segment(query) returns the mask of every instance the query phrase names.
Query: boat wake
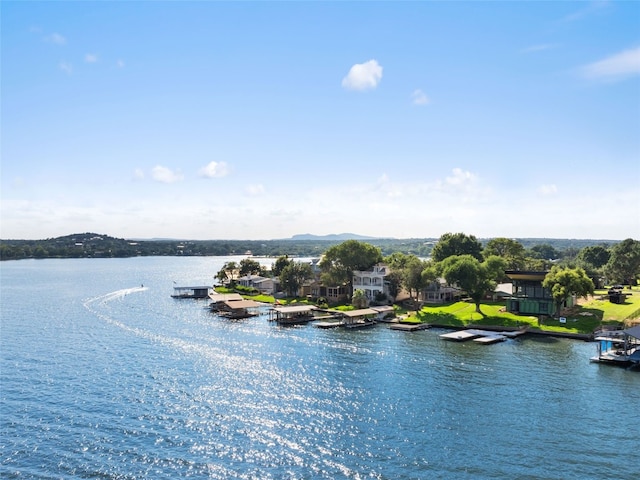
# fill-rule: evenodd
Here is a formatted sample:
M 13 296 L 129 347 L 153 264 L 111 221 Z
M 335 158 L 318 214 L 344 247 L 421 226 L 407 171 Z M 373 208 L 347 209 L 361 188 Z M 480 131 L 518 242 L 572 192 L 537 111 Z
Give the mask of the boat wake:
M 140 287 L 136 287 L 123 289 L 112 292 L 86 300 L 83 305 L 87 308 L 91 305 L 95 303 L 107 303 L 114 300 L 120 299 L 130 294 L 142 292 L 148 290 L 147 287 L 142 286 Z

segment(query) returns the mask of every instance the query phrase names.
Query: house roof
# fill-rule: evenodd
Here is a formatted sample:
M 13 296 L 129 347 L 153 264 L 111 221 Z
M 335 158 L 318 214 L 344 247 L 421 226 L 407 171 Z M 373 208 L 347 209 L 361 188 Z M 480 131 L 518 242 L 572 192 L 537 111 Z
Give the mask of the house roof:
M 238 281 L 250 281 L 257 282 L 261 280 L 263 280 L 267 278 L 259 275 L 250 275 L 252 274 L 235 279 Z
M 513 280 L 543 281 L 545 277 L 548 272 L 544 271 L 526 271 L 512 270 L 508 270 L 504 272 L 507 276 Z
M 627 335 L 640 339 L 640 325 L 637 326 L 629 328 L 624 331 Z

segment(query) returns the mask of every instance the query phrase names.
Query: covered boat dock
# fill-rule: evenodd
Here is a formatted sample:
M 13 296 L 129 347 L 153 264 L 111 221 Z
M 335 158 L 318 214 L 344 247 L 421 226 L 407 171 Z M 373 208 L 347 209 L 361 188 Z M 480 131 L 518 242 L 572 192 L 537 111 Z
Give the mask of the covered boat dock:
M 598 354 L 591 358 L 591 362 L 616 364 L 623 366 L 633 366 L 640 365 L 640 325 L 623 330 L 601 332 L 593 339 L 597 342 Z

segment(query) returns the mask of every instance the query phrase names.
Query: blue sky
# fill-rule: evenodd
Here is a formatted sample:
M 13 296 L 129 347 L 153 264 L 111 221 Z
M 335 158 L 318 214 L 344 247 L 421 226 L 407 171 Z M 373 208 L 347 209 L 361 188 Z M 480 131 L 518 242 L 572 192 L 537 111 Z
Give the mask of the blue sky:
M 135 2 L 2 2 L 0 238 L 38 239 L 89 231 L 127 238 L 272 239 L 303 233 L 323 234 L 349 232 L 378 237 L 437 237 L 447 232 L 462 232 L 480 237 L 640 238 L 640 2 L 630 2 Z

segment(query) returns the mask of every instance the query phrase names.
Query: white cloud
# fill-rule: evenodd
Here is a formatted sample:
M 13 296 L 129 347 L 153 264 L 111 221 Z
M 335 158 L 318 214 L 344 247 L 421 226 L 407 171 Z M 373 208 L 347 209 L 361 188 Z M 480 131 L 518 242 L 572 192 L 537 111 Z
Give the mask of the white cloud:
M 59 69 L 66 73 L 70 75 L 71 74 L 73 73 L 73 68 L 71 64 L 67 62 L 63 61 L 61 61 L 58 65 Z
M 538 190 L 540 194 L 547 196 L 548 195 L 552 195 L 556 194 L 558 190 L 556 185 L 554 184 L 547 184 L 545 185 L 541 185 Z
M 589 78 L 616 79 L 640 74 L 640 47 L 636 47 L 613 55 L 601 60 L 582 67 L 582 71 L 585 76 Z
M 183 175 L 179 172 L 175 172 L 168 168 L 163 166 L 157 165 L 152 170 L 152 177 L 155 181 L 168 184 L 177 182 L 183 180 Z
M 59 45 L 65 45 L 66 43 L 66 38 L 63 36 L 57 33 L 53 33 L 45 37 L 45 41 Z
M 445 181 L 447 185 L 458 186 L 474 182 L 476 178 L 475 174 L 468 171 L 465 171 L 459 168 L 454 168 L 452 172 L 453 174 L 452 176 L 446 177 Z
M 248 195 L 253 196 L 259 196 L 265 193 L 266 190 L 262 184 L 253 184 L 255 185 L 251 185 L 247 186 L 246 190 L 245 190 Z
M 364 63 L 353 65 L 346 76 L 342 79 L 342 86 L 347 89 L 352 90 L 362 90 L 375 89 L 381 80 L 382 76 L 383 67 L 379 65 L 377 61 L 372 59 Z
M 217 162 L 213 161 L 204 167 L 199 171 L 199 176 L 207 178 L 216 178 L 223 177 L 229 174 L 229 170 L 228 165 L 224 162 Z
M 95 54 L 88 54 L 90 53 L 86 54 L 84 58 L 86 63 L 96 63 L 98 60 L 98 56 Z
M 419 89 L 415 89 L 411 96 L 414 105 L 426 105 L 430 103 L 430 100 L 428 96 L 421 90 Z

